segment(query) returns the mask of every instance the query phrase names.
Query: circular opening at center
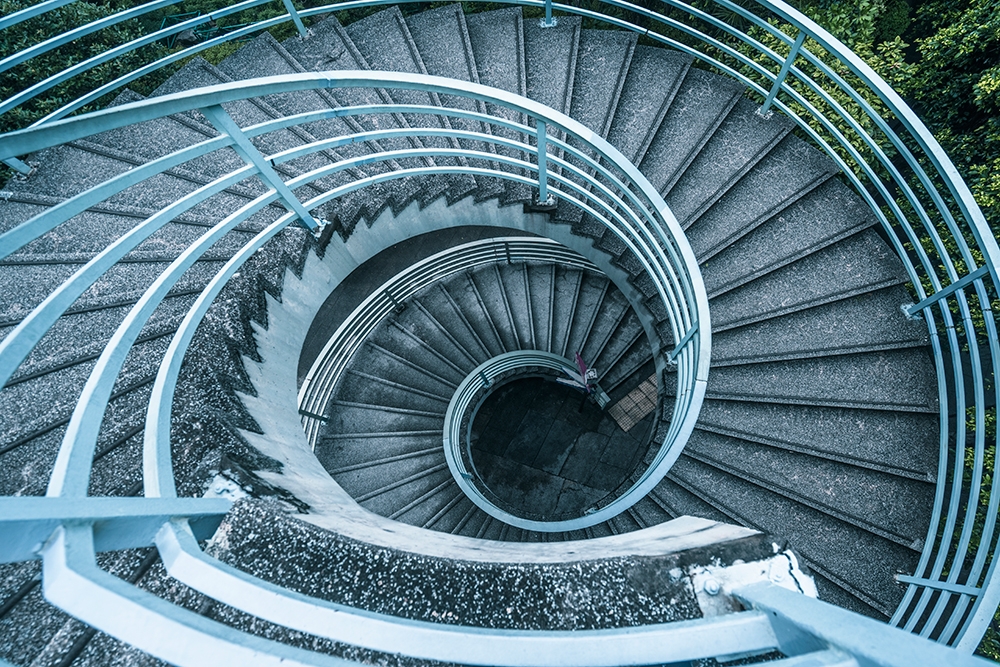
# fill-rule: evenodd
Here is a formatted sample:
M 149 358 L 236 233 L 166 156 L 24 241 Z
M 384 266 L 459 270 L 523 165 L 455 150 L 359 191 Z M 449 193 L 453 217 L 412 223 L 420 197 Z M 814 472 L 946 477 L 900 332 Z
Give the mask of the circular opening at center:
M 470 434 L 471 458 L 481 482 L 504 504 L 507 511 L 519 516 L 555 520 L 577 517 L 622 484 L 640 462 L 645 453 L 653 417 L 652 413 L 625 433 L 610 416 L 578 390 L 543 378 L 533 377 L 514 380 L 499 387 L 486 397 L 474 417 Z

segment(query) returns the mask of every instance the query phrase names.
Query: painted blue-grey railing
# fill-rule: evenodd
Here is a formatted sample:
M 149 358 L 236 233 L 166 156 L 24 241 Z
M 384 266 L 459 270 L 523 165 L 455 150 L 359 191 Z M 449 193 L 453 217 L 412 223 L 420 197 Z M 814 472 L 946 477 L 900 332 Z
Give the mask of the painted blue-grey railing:
M 668 314 L 676 345 L 684 345 L 677 362 L 682 383 L 673 420 L 678 426 L 664 448 L 680 448 L 693 427 L 704 393 L 710 355 L 707 298 L 694 257 L 675 219 L 652 187 L 615 149 L 574 120 L 529 100 L 482 86 L 433 77 L 373 72 L 338 72 L 254 80 L 179 93 L 11 133 L 0 138 L 0 159 L 7 159 L 138 122 L 197 109 L 210 118 L 224 135 L 186 148 L 98 184 L 0 235 L 4 255 L 9 255 L 83 211 L 174 166 L 214 150 L 234 148 L 247 164 L 177 199 L 112 242 L 61 284 L 0 342 L 0 383 L 6 382 L 66 309 L 131 250 L 179 215 L 250 176 L 257 175 L 271 188 L 236 210 L 218 210 L 221 220 L 188 246 L 143 293 L 116 330 L 96 362 L 71 417 L 43 499 L 5 498 L 0 532 L 28 536 L 0 546 L 0 554 L 11 561 L 41 554 L 44 561 L 43 588 L 47 599 L 82 620 L 166 660 L 186 664 L 235 659 L 249 663 L 333 664 L 327 657 L 252 638 L 174 606 L 103 572 L 94 563 L 95 549 L 149 545 L 152 527 L 163 526 L 157 544 L 167 561 L 178 553 L 169 525 L 183 531 L 217 523 L 228 505 L 213 499 L 166 501 L 176 496 L 171 457 L 170 412 L 181 361 L 197 326 L 222 287 L 257 250 L 289 224 L 316 227 L 311 211 L 347 193 L 382 181 L 431 174 L 463 173 L 503 178 L 538 187 L 542 177 L 549 192 L 593 214 L 630 248 L 651 277 Z M 147 411 L 143 473 L 145 498 L 90 502 L 87 493 L 100 424 L 123 364 L 144 325 L 178 280 L 213 245 L 254 214 L 274 202 L 289 210 L 243 245 L 212 278 L 185 315 L 157 373 Z M 516 141 L 478 132 L 451 132 L 451 136 L 506 146 L 520 152 L 527 160 L 456 148 L 392 150 L 333 163 L 283 181 L 273 168 L 305 155 L 351 143 L 400 136 L 434 136 L 444 132 L 434 128 L 393 129 L 328 138 L 272 155 L 261 155 L 248 138 L 333 116 L 417 111 L 470 118 L 518 131 L 525 139 Z M 472 98 L 517 111 L 540 122 L 532 127 L 473 112 L 406 105 L 378 105 L 309 112 L 240 129 L 220 106 L 226 103 L 276 93 L 332 87 L 416 88 Z M 409 157 L 461 157 L 489 167 L 432 164 L 359 178 L 301 203 L 292 193 L 305 184 L 367 164 Z M 664 641 L 636 642 L 632 630 L 596 634 L 593 641 L 609 647 L 605 658 L 589 664 L 609 664 L 632 652 L 644 661 L 663 662 L 678 654 L 678 644 Z M 511 655 L 534 659 L 537 645 L 551 644 L 552 655 L 562 654 L 580 635 L 493 632 Z M 433 641 L 426 657 L 473 663 L 483 632 L 468 628 L 448 634 L 463 639 L 443 653 L 443 642 Z M 549 125 L 571 137 L 576 146 L 555 137 L 548 140 L 563 156 L 547 156 L 557 170 L 541 170 L 535 132 Z M 773 642 L 767 620 L 752 614 L 724 622 L 760 627 L 734 643 L 747 643 L 751 651 Z M 365 644 L 345 629 L 365 614 L 338 608 L 342 624 L 326 631 Z M 254 592 L 233 602 L 253 607 L 268 586 L 247 577 L 239 590 Z M 409 622 L 387 617 L 381 622 L 403 641 Z M 642 629 L 651 638 L 677 636 L 682 626 Z M 176 576 L 196 588 L 211 588 L 211 577 L 185 578 L 181 568 Z M 198 552 L 186 560 L 221 566 Z M 693 649 L 690 639 L 684 651 L 713 652 L 718 647 Z M 539 257 L 565 258 L 550 249 Z M 292 628 L 304 623 L 280 616 Z M 320 610 L 319 601 L 297 601 Z M 52 508 L 38 517 L 38 505 Z
M 900 579 L 910 585 L 892 623 L 970 651 L 978 643 L 1000 601 L 1000 578 L 995 578 L 1000 471 L 983 469 L 995 449 L 995 436 L 987 436 L 989 419 L 995 419 L 995 401 L 986 401 L 986 393 L 1000 391 L 986 383 L 996 377 L 1000 358 L 995 319 L 989 304 L 996 298 L 1000 249 L 971 192 L 933 136 L 900 97 L 856 55 L 810 19 L 780 0 L 756 0 L 750 7 L 723 0 L 696 7 L 679 0 L 662 0 L 663 13 L 618 0 L 601 0 L 615 15 L 541 0 L 499 0 L 542 10 L 577 14 L 628 30 L 687 53 L 707 65 L 742 82 L 766 104 L 786 115 L 839 165 L 885 228 L 910 275 L 920 313 L 928 324 L 939 380 L 940 410 L 940 455 L 934 511 L 917 571 Z M 140 78 L 217 45 L 286 23 L 344 9 L 393 4 L 401 0 L 352 0 L 298 11 L 268 19 L 171 53 L 68 102 L 38 122 L 42 125 L 63 117 Z M 216 11 L 129 42 L 30 85 L 0 106 L 2 114 L 80 73 L 174 33 L 263 4 L 263 0 L 227 5 L 221 0 Z M 73 0 L 48 0 L 0 19 L 0 30 L 68 4 Z M 78 196 L 60 205 L 57 216 L 87 201 Z M 2 159 L 9 165 L 28 171 L 15 153 Z M 856 118 L 845 110 L 845 101 L 860 110 Z M 47 224 L 52 218 L 39 218 L 36 226 Z M 777 51 L 764 42 L 781 44 Z
M 381 322 L 403 302 L 423 289 L 453 274 L 485 264 L 505 262 L 545 261 L 571 267 L 597 271 L 596 267 L 584 257 L 549 239 L 534 237 L 508 237 L 484 239 L 461 245 L 433 255 L 408 267 L 376 289 L 352 311 L 327 342 L 308 372 L 299 390 L 298 401 L 308 442 L 313 449 L 319 437 L 323 421 L 323 413 L 352 357 Z

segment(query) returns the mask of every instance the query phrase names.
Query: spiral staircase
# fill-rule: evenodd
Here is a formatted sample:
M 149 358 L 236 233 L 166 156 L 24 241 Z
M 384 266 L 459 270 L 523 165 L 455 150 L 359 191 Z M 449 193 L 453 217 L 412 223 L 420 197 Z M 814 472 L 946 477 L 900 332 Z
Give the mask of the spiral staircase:
M 53 121 L 0 139 L 7 163 L 31 172 L 6 183 L 0 212 L 3 354 L 17 356 L 1 392 L 0 491 L 10 504 L 0 590 L 0 659 L 15 665 L 154 664 L 144 649 L 169 662 L 268 661 L 326 665 L 327 655 L 363 662 L 478 664 L 517 633 L 571 631 L 534 661 L 565 654 L 570 664 L 644 664 L 751 658 L 783 665 L 976 664 L 975 660 L 860 618 L 864 615 L 966 650 L 974 649 L 997 602 L 991 580 L 997 493 L 976 510 L 991 444 L 983 428 L 997 343 L 990 310 L 981 323 L 967 305 L 992 299 L 994 238 L 977 238 L 983 254 L 945 282 L 914 269 L 927 254 L 884 218 L 892 197 L 877 198 L 791 114 L 765 112 L 740 81 L 704 68 L 691 49 L 648 45 L 654 33 L 591 27 L 587 10 L 539 20 L 517 6 L 465 15 L 460 4 L 407 13 L 393 5 L 347 25 L 319 10 L 307 29 L 286 2 L 302 34 L 280 42 L 265 31 L 219 64 L 191 59 L 147 98 L 124 89 L 109 110 L 128 105 L 131 121 Z M 493 359 L 524 358 L 517 372 L 564 378 L 575 352 L 597 371 L 595 394 L 606 416 L 633 409 L 628 423 L 605 417 L 607 448 L 568 473 L 569 450 L 540 468 L 585 500 L 566 527 L 509 521 L 495 495 L 448 454 L 447 429 L 472 433 L 475 414 L 448 411 L 459 389 L 473 381 L 477 406 L 515 372 L 486 377 Z M 627 181 L 620 199 L 642 199 L 627 162 L 659 193 L 697 263 L 711 315 L 711 373 L 697 400 L 698 326 L 682 327 L 647 259 L 606 221 L 618 214 L 606 183 Z M 153 613 L 219 642 L 157 651 L 103 620 L 103 593 L 57 578 L 79 539 L 99 551 L 96 568 L 150 595 L 110 615 Z M 743 590 L 735 572 L 754 562 L 770 563 L 770 583 L 783 581 L 857 615 Z M 526 109 L 480 92 L 479 84 L 544 105 L 592 131 L 595 140 L 552 117 L 537 128 L 535 163 L 525 161 Z M 751 622 L 713 610 L 720 599 L 782 619 L 768 639 L 752 639 L 736 626 L 686 626 L 699 618 Z M 116 244 L 124 249 L 74 295 L 66 286 Z M 179 503 L 140 511 L 138 505 L 91 506 L 80 500 L 136 497 Z M 218 624 L 205 631 L 155 606 L 167 602 Z M 208 538 L 217 574 L 197 570 L 199 541 Z M 66 442 L 92 432 L 93 452 L 74 453 Z M 188 104 L 189 95 L 222 90 L 224 102 Z M 430 632 L 429 648 L 408 651 L 410 632 Z M 380 639 L 343 618 L 382 622 Z M 548 157 L 552 202 L 536 189 Z M 355 85 L 310 84 L 339 70 Z M 552 421 L 559 407 L 530 407 L 531 419 Z M 81 397 L 105 395 L 106 410 L 90 413 Z M 259 603 L 244 593 L 248 575 L 267 595 Z M 859 648 L 850 641 L 873 631 L 880 647 Z M 42 497 L 65 505 L 17 505 L 18 497 Z M 650 255 L 670 255 L 675 246 L 654 238 Z M 38 314 L 51 302 L 64 304 L 48 324 Z M 774 558 L 789 559 L 791 574 L 774 575 Z M 535 664 L 513 650 L 501 664 Z M 603 139 L 624 158 L 609 167 Z M 793 68 L 799 39 L 775 85 Z M 74 456 L 87 458 L 84 476 L 73 472 Z M 643 645 L 622 627 L 650 631 Z M 36 345 L 10 343 L 38 330 Z M 484 627 L 501 630 L 473 648 Z M 975 426 L 966 431 L 966 393 Z M 300 626 L 274 620 L 287 610 Z

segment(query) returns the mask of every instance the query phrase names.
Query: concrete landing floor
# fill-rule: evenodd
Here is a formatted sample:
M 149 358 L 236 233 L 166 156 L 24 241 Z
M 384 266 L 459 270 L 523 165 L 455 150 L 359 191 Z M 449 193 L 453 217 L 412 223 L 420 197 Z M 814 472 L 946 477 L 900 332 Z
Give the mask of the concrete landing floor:
M 485 399 L 473 422 L 471 437 L 473 462 L 482 480 L 507 506 L 508 511 L 530 518 L 563 519 L 576 517 L 621 484 L 646 453 L 646 444 L 653 417 L 649 415 L 627 432 L 620 429 L 612 418 L 577 390 L 542 378 L 524 378 L 502 385 Z

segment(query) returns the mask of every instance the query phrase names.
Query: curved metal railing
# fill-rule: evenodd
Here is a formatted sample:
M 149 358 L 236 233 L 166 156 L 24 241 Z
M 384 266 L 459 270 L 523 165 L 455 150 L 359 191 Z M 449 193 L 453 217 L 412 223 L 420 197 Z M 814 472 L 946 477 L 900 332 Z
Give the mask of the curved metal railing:
M 992 304 L 997 298 L 1000 249 L 971 192 L 942 148 L 898 94 L 855 54 L 807 17 L 780 0 L 757 0 L 745 6 L 729 0 L 692 4 L 676 0 L 663 0 L 652 7 L 616 0 L 602 0 L 588 8 L 532 0 L 500 0 L 507 3 L 574 14 L 637 33 L 695 57 L 702 64 L 737 79 L 762 100 L 765 112 L 772 107 L 795 121 L 799 130 L 835 161 L 878 218 L 909 273 L 916 299 L 909 312 L 926 320 L 939 381 L 940 451 L 934 511 L 916 572 L 900 578 L 909 588 L 892 621 L 895 625 L 971 651 L 987 627 L 1000 600 L 1000 578 L 995 577 L 1000 476 L 995 452 L 996 382 L 1000 353 Z M 41 128 L 147 75 L 154 75 L 190 56 L 232 40 L 290 22 L 304 31 L 303 19 L 339 10 L 398 3 L 394 0 L 357 0 L 298 10 L 287 0 L 285 13 L 174 51 L 99 85 L 48 113 L 35 115 Z M 59 72 L 45 74 L 0 106 L 0 115 L 24 107 L 62 83 L 179 32 L 264 4 L 258 0 L 229 5 L 221 0 L 217 10 L 131 40 Z M 20 67 L 69 39 L 117 21 L 174 5 L 171 0 L 157 0 L 17 54 L 9 54 L 0 63 L 0 71 Z M 72 0 L 48 0 L 0 19 L 1 30 L 67 5 Z M 15 158 L 27 151 L 5 153 L 5 163 L 27 172 L 31 168 Z M 226 141 L 222 139 L 199 149 L 208 152 Z
M 390 627 L 393 650 L 406 645 L 416 657 L 493 665 L 501 653 L 533 660 L 538 654 L 523 647 L 549 645 L 553 656 L 580 641 L 579 633 L 517 633 L 466 628 L 454 630 L 361 612 L 300 597 L 225 567 L 201 553 L 195 538 L 208 534 L 228 508 L 226 500 L 177 498 L 171 453 L 171 408 L 184 354 L 215 297 L 250 257 L 296 220 L 311 230 L 323 227 L 310 213 L 330 201 L 370 185 L 410 177 L 458 173 L 500 178 L 549 191 L 593 216 L 626 244 L 649 274 L 666 310 L 683 390 L 677 398 L 672 432 L 662 448 L 675 459 L 697 419 L 708 371 L 710 331 L 705 290 L 693 254 L 676 221 L 651 185 L 609 144 L 572 119 L 527 99 L 482 86 L 435 77 L 378 72 L 338 72 L 267 78 L 188 91 L 6 134 L 0 141 L 0 160 L 149 120 L 198 109 L 221 134 L 107 179 L 0 234 L 0 258 L 7 257 L 82 212 L 177 166 L 217 150 L 233 150 L 247 163 L 183 195 L 114 240 L 61 283 L 0 342 L 0 384 L 5 383 L 71 305 L 142 242 L 197 205 L 213 201 L 218 221 L 185 247 L 133 305 L 100 354 L 71 415 L 44 498 L 2 498 L 5 540 L 0 555 L 6 561 L 35 558 L 42 542 L 45 597 L 78 618 L 166 660 L 186 664 L 210 660 L 330 664 L 329 658 L 243 635 L 142 592 L 94 565 L 96 550 L 147 545 L 153 534 L 170 574 L 198 590 L 210 591 L 234 606 L 297 629 L 313 626 L 304 618 L 287 616 L 291 608 L 341 620 L 319 634 L 387 650 L 388 645 L 349 634 L 353 623 Z M 127 357 L 153 313 L 185 273 L 217 243 L 269 205 L 278 203 L 288 209 L 238 248 L 199 293 L 175 332 L 156 375 L 146 414 L 143 461 L 144 498 L 89 498 L 88 491 L 102 420 Z M 414 88 L 474 99 L 536 119 L 534 127 L 483 114 L 419 105 L 373 105 L 308 112 L 241 129 L 221 105 L 253 97 L 333 87 Z M 328 138 L 265 156 L 249 139 L 328 117 L 409 112 L 458 116 L 519 132 L 521 142 L 486 133 L 423 128 L 389 129 Z M 315 167 L 284 181 L 274 169 L 329 148 L 389 138 L 445 135 L 509 148 L 528 159 L 448 146 L 386 150 Z M 675 636 L 681 628 L 651 626 L 638 632 L 657 640 L 644 647 L 632 640 L 637 630 L 604 632 L 594 636 L 613 648 L 600 663 L 611 664 L 627 653 L 660 663 L 678 653 L 663 637 Z M 353 179 L 302 203 L 294 193 L 301 187 L 358 166 L 422 157 L 464 159 L 476 164 L 433 163 Z M 265 191 L 237 208 L 212 198 L 253 175 L 265 183 Z M 732 622 L 758 624 L 752 650 L 774 641 L 765 618 L 752 614 Z M 258 610 L 262 594 L 284 604 Z M 549 127 L 568 136 L 567 140 L 547 136 Z M 212 580 L 230 582 L 221 591 Z M 443 639 L 466 638 L 453 646 Z M 203 576 L 209 570 L 228 576 Z M 595 664 L 591 655 L 580 663 Z
M 520 236 L 485 239 L 450 248 L 412 265 L 377 288 L 351 312 L 328 341 L 310 368 L 299 390 L 299 407 L 309 445 L 314 449 L 320 434 L 323 414 L 339 381 L 353 356 L 373 331 L 405 301 L 423 289 L 449 276 L 481 265 L 502 262 L 544 261 L 592 271 L 600 271 L 589 260 L 550 239 Z

